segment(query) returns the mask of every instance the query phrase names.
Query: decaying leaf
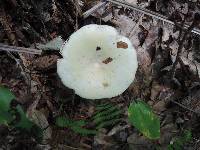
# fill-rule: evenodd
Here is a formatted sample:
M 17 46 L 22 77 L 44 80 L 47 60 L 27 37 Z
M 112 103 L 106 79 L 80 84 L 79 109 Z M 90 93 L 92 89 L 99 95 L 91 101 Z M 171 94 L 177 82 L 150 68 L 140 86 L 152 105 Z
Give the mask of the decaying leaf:
M 47 142 L 45 141 L 51 139 L 52 131 L 50 126 L 49 128 L 49 124 L 48 121 L 46 117 L 42 111 L 36 110 L 37 104 L 38 106 L 39 99 L 37 100 L 35 100 L 32 105 L 31 104 L 27 111 L 27 114 L 30 119 L 43 130 L 43 138 L 42 136 L 43 142 Z
M 57 59 L 60 57 L 56 55 L 45 55 L 47 56 L 40 57 L 34 60 L 32 63 L 34 67 L 35 68 L 39 70 L 44 69 L 48 69 L 57 63 Z
M 118 41 L 120 42 L 117 42 L 117 48 L 121 48 L 126 49 L 128 48 L 128 44 L 122 41 Z

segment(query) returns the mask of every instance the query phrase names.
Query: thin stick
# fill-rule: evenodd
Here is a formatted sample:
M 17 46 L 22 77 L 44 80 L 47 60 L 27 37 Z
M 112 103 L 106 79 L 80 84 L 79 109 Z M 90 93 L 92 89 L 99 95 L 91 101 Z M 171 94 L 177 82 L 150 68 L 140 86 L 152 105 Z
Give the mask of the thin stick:
M 173 100 L 170 100 L 171 102 L 181 107 L 182 108 L 187 110 L 198 115 L 200 114 L 199 112 L 194 111 L 194 110 L 187 107 L 182 104 L 177 102 Z
M 41 50 L 30 48 L 19 47 L 6 45 L 2 43 L 0 43 L 0 51 L 16 52 L 27 53 L 32 54 L 36 54 L 41 55 L 42 51 L 43 50 Z
M 149 10 L 144 8 L 141 8 L 137 6 L 126 2 L 121 0 L 106 0 L 105 2 L 101 2 L 96 5 L 87 11 L 82 15 L 84 19 L 91 15 L 92 14 L 99 9 L 103 7 L 108 3 L 106 2 L 111 2 L 111 3 L 125 7 L 136 11 L 141 13 L 152 17 L 163 21 L 173 25 L 175 25 L 175 23 L 174 22 L 167 19 L 167 17 L 155 12 Z M 196 28 L 195 28 L 190 32 L 200 35 L 200 30 Z M 190 26 L 186 24 L 183 25 L 184 28 L 188 28 Z
M 30 76 L 27 75 L 25 69 L 24 64 L 23 66 L 23 62 L 22 64 L 19 59 L 16 58 L 13 54 L 8 51 L 7 53 L 9 57 L 10 55 L 10 59 L 11 57 L 14 61 L 15 60 L 16 63 L 19 67 L 21 69 L 21 73 L 25 79 L 25 81 L 29 87 L 27 90 L 27 94 L 30 94 L 31 92 L 30 93 L 31 85 L 30 86 L 31 82 Z
M 90 9 L 88 10 L 84 13 L 82 14 L 84 15 L 82 15 L 84 19 L 91 15 L 92 14 L 96 11 L 101 8 L 107 4 L 107 2 L 99 2 L 99 3 Z

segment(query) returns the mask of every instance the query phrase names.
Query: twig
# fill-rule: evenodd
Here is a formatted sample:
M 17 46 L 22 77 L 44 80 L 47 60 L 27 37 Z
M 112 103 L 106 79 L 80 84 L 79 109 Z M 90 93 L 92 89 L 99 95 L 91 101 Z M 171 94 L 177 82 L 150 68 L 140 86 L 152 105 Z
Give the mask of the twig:
M 75 26 L 75 30 L 78 30 L 78 16 L 80 16 L 82 12 L 79 4 L 78 0 L 72 0 L 74 1 L 75 9 L 76 7 L 76 11 L 75 14 L 76 12 L 76 16 L 75 23 L 76 21 Z
M 15 59 L 16 64 L 18 65 L 21 70 L 21 73 L 23 77 L 24 77 L 26 82 L 29 87 L 27 90 L 27 94 L 31 94 L 30 93 L 31 86 L 30 88 L 31 84 L 31 81 L 30 76 L 27 75 L 25 69 L 24 65 L 20 62 L 20 60 L 16 58 L 13 54 L 8 51 L 7 53 L 9 57 L 11 57 L 14 61 Z
M 69 150 L 84 150 L 82 148 L 78 148 L 66 145 L 59 145 L 59 148 L 64 149 L 62 148 L 66 149 L 65 148 Z
M 77 0 L 73 0 L 74 4 L 76 8 L 77 14 L 80 15 L 81 15 L 82 11 L 81 10 L 81 6 L 80 8 L 79 1 Z
M 2 43 L 0 43 L 0 51 L 16 52 L 27 53 L 32 54 L 36 54 L 41 55 L 42 51 L 43 50 L 41 50 L 30 48 L 19 47 L 6 45 Z
M 163 21 L 173 25 L 174 25 L 176 24 L 172 21 L 168 20 L 168 18 L 167 17 L 155 12 L 149 10 L 144 8 L 141 8 L 137 6 L 126 2 L 121 0 L 106 0 L 114 4 L 126 7 L 127 8 L 131 9 L 144 14 L 152 17 Z M 200 35 L 200 30 L 196 28 L 195 28 L 191 31 L 194 33 Z M 189 29 L 189 25 L 185 24 L 184 25 L 183 27 L 187 29 L 188 27 Z
M 106 0 L 105 2 L 101 2 L 96 5 L 87 11 L 82 15 L 84 19 L 91 15 L 92 14 L 96 11 L 101 8 L 107 4 L 107 2 L 111 2 L 111 3 L 125 7 L 136 11 L 141 13 L 152 17 L 163 21 L 164 22 L 166 22 L 170 24 L 175 25 L 182 27 L 181 25 L 176 24 L 172 21 L 170 19 L 169 21 L 167 17 L 155 12 L 149 10 L 144 8 L 141 8 L 137 6 L 121 0 Z M 195 28 L 190 32 L 200 35 L 200 29 Z M 189 25 L 185 24 L 183 26 L 186 29 L 189 28 Z
M 173 100 L 170 100 L 171 102 L 181 107 L 182 108 L 194 113 L 198 115 L 200 115 L 200 113 L 193 110 L 185 106 L 184 105 Z
M 84 19 L 91 15 L 92 14 L 96 11 L 101 8 L 107 4 L 107 2 L 99 2 L 99 3 L 90 9 L 88 10 L 84 13 L 82 14 L 84 15 L 82 15 Z

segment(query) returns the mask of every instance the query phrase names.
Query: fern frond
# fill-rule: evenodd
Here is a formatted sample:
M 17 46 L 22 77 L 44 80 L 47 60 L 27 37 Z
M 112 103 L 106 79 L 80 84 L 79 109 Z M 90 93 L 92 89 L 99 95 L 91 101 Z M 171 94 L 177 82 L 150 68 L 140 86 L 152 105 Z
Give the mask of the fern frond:
M 103 122 L 96 127 L 96 129 L 98 129 L 109 126 L 114 125 L 122 120 L 120 119 L 114 119 L 107 121 Z
M 105 107 L 107 105 L 111 105 L 108 101 L 107 103 L 99 104 L 96 106 L 96 108 L 101 107 Z
M 97 124 L 98 124 L 104 121 L 116 118 L 120 118 L 120 114 L 121 115 L 123 111 L 119 110 L 117 111 L 116 111 L 108 115 L 103 116 L 94 118 L 94 122 Z
M 56 124 L 61 127 L 65 127 L 80 126 L 85 126 L 86 124 L 86 122 L 84 120 L 74 121 L 62 116 L 63 117 L 58 117 L 56 120 Z
M 97 118 L 103 116 L 108 115 L 118 110 L 119 108 L 117 106 L 113 106 L 108 109 L 106 109 L 102 111 L 97 111 L 94 116 L 93 118 Z
M 121 116 L 123 112 L 119 107 L 114 105 L 110 103 L 106 103 L 106 104 L 97 105 L 96 109 L 96 113 L 94 115 L 91 119 L 91 121 L 92 121 L 96 124 L 96 128 L 98 129 L 109 126 L 113 125 L 118 122 L 120 121 Z
M 98 133 L 96 132 L 98 131 L 89 129 L 78 127 L 80 126 L 76 126 L 72 127 L 72 129 L 73 131 L 82 135 L 94 135 Z
M 104 127 L 108 127 L 109 126 L 114 125 L 121 120 L 121 116 L 123 112 L 120 108 L 110 103 L 104 103 L 106 104 L 97 105 L 95 114 L 91 118 L 89 121 L 94 122 L 96 126 L 94 129 L 88 129 L 83 126 L 85 126 L 90 123 L 90 122 L 83 120 L 79 120 L 77 121 L 71 120 L 65 117 L 58 117 L 56 120 L 56 124 L 61 127 L 67 127 L 71 129 L 75 132 L 82 135 L 93 135 L 97 134 L 97 130 Z
M 110 108 L 114 106 L 108 103 L 105 104 L 103 105 L 104 104 L 98 105 L 96 107 L 96 111 L 102 111 Z
M 75 132 L 82 135 L 88 135 L 93 134 L 93 135 L 97 133 L 97 131 L 96 130 L 88 129 L 84 128 L 83 125 L 84 127 L 87 123 L 86 121 L 82 120 L 74 121 L 69 119 L 65 117 L 58 117 L 56 120 L 56 124 L 61 127 L 67 127 L 71 129 Z
M 185 144 L 191 141 L 192 139 L 192 132 L 189 130 L 185 130 L 182 136 L 180 137 L 175 138 L 175 141 L 171 144 L 168 145 L 168 150 L 181 150 Z

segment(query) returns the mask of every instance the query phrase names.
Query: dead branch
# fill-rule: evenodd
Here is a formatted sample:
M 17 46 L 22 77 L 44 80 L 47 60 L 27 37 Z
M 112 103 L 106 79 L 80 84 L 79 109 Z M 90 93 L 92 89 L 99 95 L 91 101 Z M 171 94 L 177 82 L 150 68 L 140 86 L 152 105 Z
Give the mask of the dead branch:
M 170 102 L 171 102 L 186 110 L 187 110 L 198 115 L 200 115 L 200 113 L 196 111 L 194 111 L 194 110 L 189 108 L 182 104 L 177 102 L 178 101 L 170 100 Z
M 90 9 L 83 13 L 83 15 L 82 15 L 84 19 L 85 19 L 95 12 L 99 9 L 103 7 L 108 3 L 106 2 L 99 2 L 99 3 Z
M 42 51 L 42 50 L 35 49 L 31 48 L 27 48 L 14 46 L 11 46 L 0 43 L 0 51 L 15 52 L 23 53 L 36 54 L 41 55 Z

